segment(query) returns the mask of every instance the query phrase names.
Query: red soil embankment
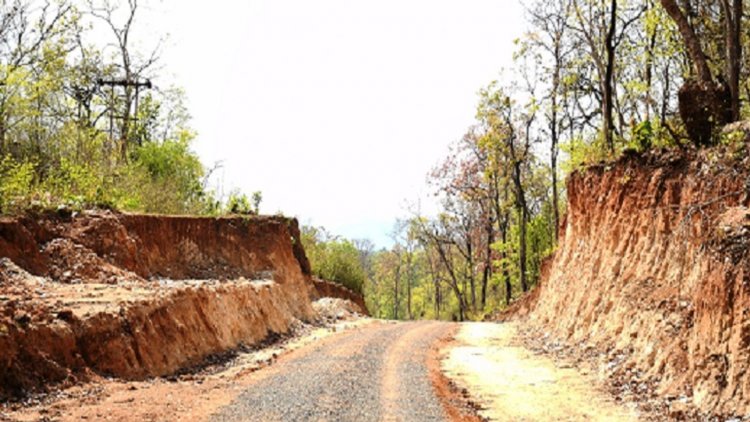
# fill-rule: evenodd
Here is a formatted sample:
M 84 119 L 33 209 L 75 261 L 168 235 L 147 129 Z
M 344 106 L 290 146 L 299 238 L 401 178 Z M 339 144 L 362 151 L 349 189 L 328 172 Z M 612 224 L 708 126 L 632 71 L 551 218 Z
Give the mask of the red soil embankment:
M 718 150 L 707 150 L 698 154 L 662 153 L 643 156 L 629 155 L 614 164 L 595 167 L 572 174 L 567 183 L 568 213 L 558 251 L 546 268 L 541 285 L 533 295 L 515 307 L 515 315 L 524 315 L 532 325 L 567 343 L 603 351 L 609 375 L 623 374 L 653 388 L 662 398 L 690 403 L 701 413 L 732 415 L 750 415 L 750 211 L 747 207 L 750 182 L 750 161 L 734 159 Z
M 92 212 L 74 216 L 51 215 L 0 219 L 0 399 L 18 396 L 58 382 L 67 383 L 87 376 L 90 372 L 134 379 L 168 374 L 197 363 L 209 355 L 262 340 L 272 332 L 285 333 L 296 319 L 312 319 L 310 269 L 300 242 L 297 221 L 279 217 L 200 218 L 118 214 L 110 212 Z
M 350 301 L 360 308 L 360 312 L 364 315 L 369 315 L 363 295 L 358 294 L 342 285 L 334 282 L 324 280 L 317 278 L 313 278 L 314 291 L 312 299 L 315 300 L 326 297 L 331 298 L 336 298 Z

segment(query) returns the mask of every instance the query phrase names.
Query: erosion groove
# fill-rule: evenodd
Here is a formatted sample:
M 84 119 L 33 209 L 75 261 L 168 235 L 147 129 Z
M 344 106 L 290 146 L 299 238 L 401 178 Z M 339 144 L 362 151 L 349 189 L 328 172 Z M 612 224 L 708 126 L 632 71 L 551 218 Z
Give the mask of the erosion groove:
M 91 212 L 78 215 L 50 215 L 0 219 L 0 301 L 3 305 L 0 317 L 0 398 L 5 399 L 40 390 L 52 383 L 71 383 L 95 373 L 133 379 L 165 375 L 242 344 L 255 344 L 273 333 L 285 333 L 296 320 L 312 318 L 311 296 L 313 287 L 304 251 L 295 249 L 300 240 L 296 221 L 279 217 L 201 218 L 119 214 L 110 212 Z

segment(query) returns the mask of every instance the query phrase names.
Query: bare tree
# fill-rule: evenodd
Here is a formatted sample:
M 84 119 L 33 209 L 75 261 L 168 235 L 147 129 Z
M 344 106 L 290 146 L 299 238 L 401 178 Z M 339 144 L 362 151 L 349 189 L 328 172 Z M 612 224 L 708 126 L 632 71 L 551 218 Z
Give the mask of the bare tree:
M 560 213 L 559 198 L 558 164 L 560 137 L 562 129 L 561 98 L 563 86 L 562 81 L 563 73 L 567 65 L 568 56 L 575 46 L 570 43 L 566 42 L 572 5 L 572 0 L 559 0 L 555 1 L 540 1 L 526 11 L 530 16 L 532 25 L 540 33 L 533 38 L 533 45 L 546 53 L 551 62 L 551 84 L 548 90 L 549 111 L 548 124 L 550 139 L 550 159 L 555 230 L 555 240 L 559 238 Z
M 601 128 L 606 146 L 610 152 L 614 152 L 614 136 L 616 131 L 613 110 L 618 99 L 617 94 L 616 74 L 618 69 L 618 50 L 632 27 L 641 17 L 647 8 L 641 5 L 625 10 L 619 4 L 617 0 L 608 0 L 608 8 L 600 2 L 589 0 L 572 0 L 577 24 L 569 26 L 583 41 L 588 48 L 588 52 L 595 68 L 598 91 L 594 93 L 600 106 L 602 118 Z M 624 123 L 624 118 L 620 118 L 620 134 Z
M 115 66 L 122 78 L 121 84 L 124 92 L 118 114 L 120 120 L 119 139 L 122 160 L 126 160 L 131 139 L 131 125 L 134 119 L 134 107 L 138 99 L 139 81 L 148 77 L 148 73 L 158 61 L 161 41 L 145 59 L 135 55 L 132 47 L 134 26 L 139 8 L 139 0 L 127 0 L 125 5 L 107 0 L 86 0 L 89 14 L 104 23 L 111 33 L 114 39 L 111 45 L 115 48 L 118 62 Z M 118 108 L 114 100 L 115 85 L 111 85 L 112 99 L 110 106 L 113 109 Z

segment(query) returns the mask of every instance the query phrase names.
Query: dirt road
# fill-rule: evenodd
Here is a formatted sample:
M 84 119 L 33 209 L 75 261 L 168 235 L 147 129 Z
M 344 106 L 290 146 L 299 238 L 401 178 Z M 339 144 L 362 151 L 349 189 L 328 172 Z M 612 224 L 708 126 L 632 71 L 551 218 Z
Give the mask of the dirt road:
M 517 326 L 513 323 L 498 324 L 488 323 L 464 323 L 458 332 L 454 345 L 445 351 L 446 355 L 442 363 L 443 371 L 461 387 L 471 392 L 472 398 L 481 404 L 480 415 L 492 421 L 607 421 L 619 422 L 640 420 L 643 415 L 639 415 L 632 406 L 627 406 L 613 401 L 609 394 L 597 388 L 598 380 L 568 365 L 534 353 L 523 347 L 517 337 Z
M 596 388 L 597 382 L 590 376 L 526 349 L 517 341 L 515 325 L 486 323 L 452 324 L 432 322 L 415 323 L 375 323 L 351 332 L 347 332 L 291 354 L 276 365 L 257 374 L 258 378 L 231 404 L 214 417 L 215 421 L 413 421 L 430 421 L 463 420 L 447 402 L 456 399 L 446 397 L 446 382 L 436 378 L 438 360 L 434 349 L 439 340 L 453 333 L 456 341 L 443 348 L 442 371 L 481 406 L 480 415 L 492 421 L 589 421 L 636 421 L 639 416 L 633 409 L 614 403 L 606 393 Z
M 598 389 L 596 379 L 564 364 L 532 352 L 519 343 L 514 324 L 474 323 L 461 324 L 434 322 L 395 323 L 361 319 L 326 329 L 317 329 L 290 343 L 244 354 L 216 368 L 174 379 L 157 379 L 138 382 L 103 380 L 66 391 L 58 399 L 44 400 L 41 404 L 14 410 L 0 408 L 0 420 L 36 421 L 41 420 L 77 421 L 81 420 L 224 421 L 474 421 L 480 420 L 459 392 L 465 389 L 471 400 L 479 404 L 481 416 L 494 421 L 623 421 L 638 420 L 639 415 L 632 409 L 612 401 L 608 394 Z
M 290 354 L 269 369 L 258 373 L 257 381 L 251 385 L 231 404 L 214 417 L 215 421 L 405 421 L 415 422 L 448 420 L 432 385 L 427 360 L 431 346 L 455 328 L 454 324 L 431 322 L 414 323 L 377 323 L 325 340 L 318 344 Z

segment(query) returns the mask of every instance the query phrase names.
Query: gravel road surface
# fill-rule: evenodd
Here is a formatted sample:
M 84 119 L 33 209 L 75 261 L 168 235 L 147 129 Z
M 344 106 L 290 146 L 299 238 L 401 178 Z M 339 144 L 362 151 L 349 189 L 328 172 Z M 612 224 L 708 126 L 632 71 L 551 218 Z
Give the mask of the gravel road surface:
M 452 331 L 454 324 L 436 322 L 417 322 L 413 323 L 376 323 L 329 338 L 313 346 L 299 350 L 281 358 L 275 365 L 257 373 L 258 379 L 231 404 L 213 417 L 215 421 L 405 421 L 413 422 L 443 421 L 447 419 L 430 381 L 426 358 L 432 344 Z

